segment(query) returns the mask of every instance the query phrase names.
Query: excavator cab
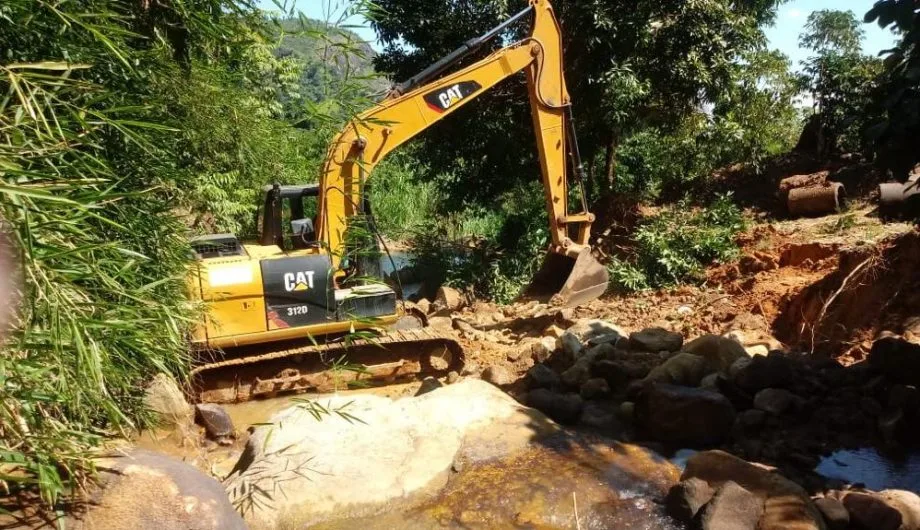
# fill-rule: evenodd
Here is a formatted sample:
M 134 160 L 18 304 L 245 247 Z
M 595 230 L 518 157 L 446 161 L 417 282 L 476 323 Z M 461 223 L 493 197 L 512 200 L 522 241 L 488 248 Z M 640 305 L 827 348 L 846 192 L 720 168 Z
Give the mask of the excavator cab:
M 256 223 L 259 229 L 259 244 L 263 246 L 275 245 L 283 249 L 288 248 L 299 249 L 319 247 L 314 226 L 320 188 L 318 184 L 295 185 L 284 185 L 274 184 L 263 186 L 262 190 L 263 202 L 257 214 Z

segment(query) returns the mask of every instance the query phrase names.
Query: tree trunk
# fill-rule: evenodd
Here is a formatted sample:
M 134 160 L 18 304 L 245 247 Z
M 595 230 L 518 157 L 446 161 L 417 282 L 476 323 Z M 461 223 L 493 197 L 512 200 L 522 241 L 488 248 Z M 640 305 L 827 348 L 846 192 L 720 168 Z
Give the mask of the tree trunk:
M 606 192 L 610 192 L 615 188 L 616 182 L 616 158 L 617 140 L 615 136 L 612 136 L 606 147 L 605 156 L 605 169 L 604 173 L 606 178 Z

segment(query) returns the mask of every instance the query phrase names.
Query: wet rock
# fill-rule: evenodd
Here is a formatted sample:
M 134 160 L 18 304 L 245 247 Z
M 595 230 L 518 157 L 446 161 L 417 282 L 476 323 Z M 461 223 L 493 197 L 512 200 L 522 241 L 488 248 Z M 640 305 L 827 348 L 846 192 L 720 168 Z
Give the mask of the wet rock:
M 710 365 L 704 358 L 690 353 L 682 352 L 670 358 L 662 364 L 651 370 L 645 378 L 645 382 L 656 382 L 688 386 L 698 386 L 703 377 L 711 373 Z
M 710 367 L 710 372 L 717 371 L 724 373 L 728 373 L 730 366 L 738 359 L 748 356 L 743 347 L 740 343 L 734 340 L 716 335 L 704 335 L 684 345 L 682 351 L 698 355 L 706 359 Z
M 697 478 L 705 481 L 712 487 L 717 487 L 728 481 L 733 481 L 759 498 L 764 500 L 764 512 L 759 523 L 758 530 L 818 530 L 824 528 L 823 518 L 803 488 L 788 479 L 766 467 L 749 463 L 723 451 L 714 450 L 695 453 L 688 461 L 681 479 Z
M 597 399 L 605 396 L 610 393 L 610 389 L 606 380 L 602 378 L 593 378 L 587 380 L 581 385 L 580 392 L 581 397 L 586 400 Z
M 528 405 L 542 412 L 558 423 L 567 424 L 573 424 L 577 422 L 584 406 L 584 400 L 577 394 L 563 394 L 540 388 L 529 392 L 527 396 L 527 401 Z
M 737 359 L 730 367 L 728 373 L 729 377 L 733 380 L 737 375 L 740 372 L 752 362 L 752 358 L 746 357 Z
M 610 360 L 602 359 L 594 363 L 592 367 L 592 374 L 605 379 L 611 388 L 621 388 L 627 385 L 631 381 L 645 377 L 649 372 L 651 367 L 644 363 L 625 360 Z
M 815 499 L 814 503 L 823 516 L 829 530 L 846 530 L 850 522 L 849 513 L 841 502 L 835 498 L 827 497 Z
M 622 420 L 628 422 L 634 421 L 635 415 L 635 403 L 630 401 L 624 401 L 618 406 L 617 411 L 617 416 Z
M 694 478 L 682 481 L 672 487 L 668 492 L 665 502 L 667 513 L 681 523 L 690 524 L 701 508 L 711 500 L 714 491 L 707 482 Z
M 764 511 L 764 501 L 756 496 L 733 481 L 727 481 L 718 488 L 710 501 L 701 509 L 700 526 L 702 530 L 755 530 Z
M 753 404 L 756 409 L 775 415 L 781 415 L 791 408 L 797 399 L 797 397 L 786 389 L 768 388 L 758 392 L 755 396 Z
M 370 516 L 435 494 L 448 482 L 454 462 L 459 460 L 472 463 L 503 457 L 523 450 L 534 440 L 559 430 L 540 413 L 526 408 L 498 388 L 479 380 L 467 379 L 418 397 L 394 399 L 369 394 L 323 397 L 322 404 L 330 410 L 342 409 L 360 422 L 333 413 L 319 421 L 300 407 L 291 407 L 270 418 L 269 425 L 258 427 L 252 433 L 237 468 L 225 483 L 234 503 L 245 503 L 247 495 L 254 495 L 243 514 L 251 529 L 305 528 L 352 514 Z
M 419 396 L 430 392 L 444 386 L 439 380 L 432 376 L 428 376 L 423 379 L 421 385 L 418 390 L 415 394 L 415 396 Z
M 920 385 L 920 345 L 909 342 L 900 337 L 894 336 L 888 336 L 875 341 L 871 349 L 868 360 L 869 366 L 877 372 L 886 376 L 890 381 L 910 385 Z
M 562 382 L 566 385 L 573 388 L 577 388 L 584 384 L 587 380 L 591 378 L 591 363 L 590 359 L 584 357 L 577 360 L 571 367 L 564 371 L 561 375 Z
M 765 357 L 759 356 L 752 358 L 750 362 L 738 371 L 733 379 L 736 385 L 750 394 L 754 394 L 766 388 L 785 388 L 792 384 L 794 379 L 794 371 L 790 360 L 781 354 L 772 353 Z
M 870 493 L 849 493 L 843 497 L 843 504 L 849 515 L 852 526 L 858 530 L 899 530 L 902 526 L 902 517 L 900 512 L 886 503 L 882 498 Z
M 186 430 L 193 417 L 193 409 L 186 400 L 184 394 L 172 377 L 162 373 L 156 375 L 145 390 L 144 399 L 144 406 L 155 415 L 155 420 L 160 426 L 178 427 Z
M 896 444 L 906 440 L 908 432 L 908 427 L 903 409 L 895 409 L 884 412 L 878 419 L 877 422 L 879 433 L 887 444 Z
M 641 351 L 652 352 L 668 351 L 673 352 L 680 350 L 683 343 L 683 336 L 679 333 L 677 333 L 658 327 L 644 329 L 640 331 L 630 334 L 629 339 L 630 348 Z
M 719 386 L 718 382 L 721 375 L 717 373 L 713 373 L 704 377 L 700 382 L 699 388 L 707 390 L 715 391 L 719 391 Z
M 873 398 L 869 397 L 863 397 L 860 401 L 860 407 L 867 415 L 875 417 L 879 416 L 882 412 L 883 408 L 879 402 Z
M 509 385 L 515 382 L 516 378 L 513 372 L 508 367 L 497 364 L 486 367 L 482 374 L 482 379 L 497 386 L 504 386 Z
M 763 410 L 753 409 L 748 409 L 740 414 L 738 419 L 740 427 L 748 432 L 754 431 L 760 428 L 764 423 L 766 419 L 766 414 Z
M 889 389 L 887 402 L 889 407 L 894 408 L 907 408 L 916 409 L 920 404 L 920 393 L 915 386 L 896 384 Z
M 563 351 L 567 354 L 569 359 L 576 360 L 580 357 L 584 349 L 582 341 L 577 334 L 566 330 L 559 339 Z
M 620 429 L 620 424 L 615 412 L 610 409 L 610 407 L 603 403 L 595 401 L 588 401 L 584 405 L 579 421 L 579 424 L 610 435 Z
M 126 529 L 149 530 L 245 530 L 246 525 L 229 501 L 222 485 L 195 468 L 171 457 L 147 451 L 135 449 L 123 457 L 101 459 L 97 464 L 100 471 L 100 488 L 92 492 L 86 513 L 79 519 L 70 522 L 66 527 L 78 530 L 119 530 Z
M 530 388 L 553 388 L 558 386 L 561 382 L 561 378 L 557 373 L 547 366 L 542 364 L 535 364 L 527 373 L 527 375 Z
M 209 438 L 220 441 L 228 439 L 234 435 L 234 427 L 230 416 L 222 406 L 215 404 L 197 404 L 195 407 L 195 421 L 204 427 Z
M 644 434 L 655 440 L 684 447 L 692 447 L 718 443 L 729 435 L 735 419 L 735 411 L 728 399 L 718 393 L 699 389 L 665 384 L 655 384 L 644 387 L 636 403 L 635 412 L 636 422 Z

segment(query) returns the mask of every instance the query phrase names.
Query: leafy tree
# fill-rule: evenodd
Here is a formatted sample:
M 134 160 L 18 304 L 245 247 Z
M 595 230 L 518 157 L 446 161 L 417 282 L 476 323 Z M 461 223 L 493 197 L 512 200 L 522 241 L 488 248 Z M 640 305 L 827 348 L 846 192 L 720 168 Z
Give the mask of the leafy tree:
M 799 46 L 821 53 L 833 52 L 843 54 L 858 54 L 861 50 L 861 44 L 864 34 L 855 15 L 852 11 L 827 10 L 817 10 L 810 13 L 805 26 L 805 32 L 799 37 Z
M 875 141 L 874 148 L 882 164 L 892 171 L 897 179 L 906 180 L 911 168 L 920 161 L 920 150 L 917 145 L 920 134 L 920 5 L 908 0 L 879 0 L 865 16 L 866 23 L 875 21 L 882 27 L 893 27 L 903 36 L 895 48 L 885 51 L 885 71 L 881 79 L 882 87 L 876 100 L 882 111 L 880 119 L 869 131 Z
M 841 151 L 862 151 L 867 147 L 863 133 L 871 117 L 872 96 L 881 67 L 881 61 L 861 54 L 861 44 L 863 33 L 854 14 L 850 11 L 821 10 L 813 12 L 809 17 L 805 31 L 800 38 L 800 44 L 813 50 L 815 54 L 805 62 L 806 83 L 814 98 L 815 114 L 813 119 L 817 125 L 817 153 L 822 156 Z
M 743 52 L 761 46 L 765 40 L 759 26 L 773 18 L 777 2 L 773 0 L 628 2 L 618 0 L 559 2 L 555 5 L 563 27 L 567 76 L 583 150 L 598 188 L 608 189 L 614 180 L 617 147 L 625 136 L 646 126 L 673 128 L 706 101 L 712 101 L 732 83 L 733 64 Z M 424 152 L 436 173 L 453 175 L 447 184 L 449 196 L 461 203 L 472 198 L 484 203 L 536 173 L 526 94 L 521 82 L 502 85 L 492 96 L 474 102 L 431 130 L 424 140 Z M 375 65 L 397 79 L 406 78 L 463 43 L 470 36 L 481 34 L 526 5 L 522 1 L 506 3 L 480 0 L 380 0 L 382 16 L 373 24 L 385 46 Z M 520 37 L 525 29 L 519 28 L 492 44 L 492 50 L 512 38 Z

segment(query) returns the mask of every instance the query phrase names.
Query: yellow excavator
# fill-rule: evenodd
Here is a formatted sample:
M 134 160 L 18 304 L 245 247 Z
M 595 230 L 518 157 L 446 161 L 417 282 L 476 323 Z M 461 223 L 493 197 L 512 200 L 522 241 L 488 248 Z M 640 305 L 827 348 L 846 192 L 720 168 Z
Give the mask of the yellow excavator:
M 543 265 L 524 295 L 562 306 L 575 306 L 597 298 L 607 289 L 608 273 L 592 256 L 589 240 L 594 215 L 588 212 L 583 185 L 584 172 L 575 136 L 571 100 L 564 81 L 561 30 L 548 0 L 531 0 L 528 7 L 484 35 L 471 40 L 409 80 L 398 85 L 378 104 L 349 122 L 329 148 L 318 184 L 291 186 L 270 185 L 263 188 L 264 196 L 258 217 L 259 241 L 243 245 L 234 234 L 217 234 L 194 238 L 191 243 L 197 259 L 190 278 L 190 288 L 207 307 L 206 317 L 192 334 L 199 364 L 193 371 L 195 399 L 202 402 L 236 402 L 283 392 L 326 391 L 357 380 L 394 380 L 421 375 L 443 375 L 462 366 L 464 352 L 456 340 L 427 328 L 425 317 L 401 304 L 395 290 L 379 281 L 360 281 L 371 270 L 348 256 L 348 232 L 357 219 L 369 219 L 369 207 L 364 193 L 372 170 L 386 155 L 512 75 L 526 73 L 552 241 Z M 532 16 L 531 35 L 453 73 L 443 73 L 518 22 Z M 582 196 L 576 212 L 569 212 L 569 180 L 577 184 Z

